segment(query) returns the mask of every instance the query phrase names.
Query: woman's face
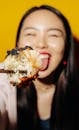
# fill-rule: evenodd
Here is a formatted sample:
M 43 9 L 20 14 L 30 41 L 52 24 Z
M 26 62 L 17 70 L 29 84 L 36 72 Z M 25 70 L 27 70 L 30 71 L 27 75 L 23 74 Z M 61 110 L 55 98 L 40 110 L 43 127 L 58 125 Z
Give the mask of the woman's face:
M 32 47 L 39 52 L 42 58 L 42 68 L 39 72 L 39 78 L 44 78 L 48 76 L 57 68 L 61 61 L 63 57 L 65 48 L 65 41 L 66 37 L 65 30 L 63 24 L 59 18 L 53 13 L 47 10 L 38 10 L 40 11 L 36 11 L 30 14 L 25 20 L 22 27 L 18 43 L 18 47 L 23 47 L 27 45 L 31 46 Z

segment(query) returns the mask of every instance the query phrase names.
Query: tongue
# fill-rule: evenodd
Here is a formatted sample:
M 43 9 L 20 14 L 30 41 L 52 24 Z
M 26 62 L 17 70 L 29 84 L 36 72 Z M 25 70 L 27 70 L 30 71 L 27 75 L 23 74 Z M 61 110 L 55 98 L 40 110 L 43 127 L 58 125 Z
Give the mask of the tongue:
M 43 58 L 42 61 L 42 66 L 41 71 L 43 71 L 47 69 L 48 67 L 49 62 L 48 58 Z

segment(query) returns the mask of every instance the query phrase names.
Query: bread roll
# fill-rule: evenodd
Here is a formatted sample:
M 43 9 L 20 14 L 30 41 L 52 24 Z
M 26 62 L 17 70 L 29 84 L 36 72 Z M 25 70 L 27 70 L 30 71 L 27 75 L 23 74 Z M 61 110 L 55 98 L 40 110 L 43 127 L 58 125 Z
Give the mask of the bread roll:
M 11 83 L 13 83 L 14 86 L 15 84 L 15 86 L 27 81 L 37 78 L 38 74 L 38 72 L 40 69 L 42 64 L 41 59 L 39 52 L 38 52 L 35 50 L 28 46 L 25 46 L 27 47 L 16 49 L 18 48 L 12 49 L 13 50 L 7 52 L 8 54 L 4 61 L 4 72 L 8 73 L 8 76 Z

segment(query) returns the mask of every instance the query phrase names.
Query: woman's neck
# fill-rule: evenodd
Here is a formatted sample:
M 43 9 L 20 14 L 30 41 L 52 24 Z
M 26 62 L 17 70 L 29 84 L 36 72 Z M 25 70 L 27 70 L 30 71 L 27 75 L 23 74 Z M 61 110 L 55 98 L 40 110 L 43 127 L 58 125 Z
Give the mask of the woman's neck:
M 44 82 L 40 82 L 40 80 L 36 79 L 34 82 L 36 91 L 37 93 L 37 104 L 38 110 L 39 118 L 44 120 L 50 118 L 51 114 L 51 107 L 53 102 L 53 98 L 55 93 L 55 88 L 56 88 L 54 84 L 45 84 Z

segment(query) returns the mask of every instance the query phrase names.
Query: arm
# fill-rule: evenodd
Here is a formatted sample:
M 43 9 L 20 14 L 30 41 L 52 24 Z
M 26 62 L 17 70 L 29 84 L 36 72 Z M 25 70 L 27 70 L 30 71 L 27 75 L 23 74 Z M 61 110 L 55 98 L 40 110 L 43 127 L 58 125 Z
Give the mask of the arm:
M 7 129 L 8 117 L 6 104 L 7 98 L 6 89 L 5 91 L 5 86 L 6 82 L 5 84 L 5 78 L 4 74 L 0 74 L 0 130 L 6 130 Z M 3 66 L 1 63 L 0 66 L 1 70 L 3 67 Z
M 9 80 L 7 74 L 3 73 L 0 73 L 0 130 L 10 130 L 8 129 L 12 130 L 16 130 L 15 129 L 14 127 L 17 127 L 15 126 L 17 119 L 17 114 L 16 107 L 17 107 L 16 103 L 17 105 L 16 100 L 16 88 L 11 85 Z M 0 64 L 0 69 L 3 69 L 3 66 L 4 65 Z
M 1 95 L 0 93 L 0 130 L 6 130 L 7 128 L 8 118 L 6 109 L 6 105 L 4 100 L 2 96 Z

